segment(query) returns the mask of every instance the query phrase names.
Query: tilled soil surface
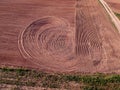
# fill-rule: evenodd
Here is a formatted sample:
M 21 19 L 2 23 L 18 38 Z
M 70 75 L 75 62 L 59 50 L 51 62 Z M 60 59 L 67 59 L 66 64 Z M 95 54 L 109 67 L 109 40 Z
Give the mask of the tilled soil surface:
M 1 0 L 0 5 L 0 61 L 0 65 L 13 66 L 20 66 L 30 68 L 38 69 L 42 71 L 49 72 L 77 72 L 81 73 L 86 72 L 90 73 L 99 72 L 115 72 L 119 73 L 120 63 L 120 36 L 103 7 L 98 0 L 43 0 L 5 0 Z

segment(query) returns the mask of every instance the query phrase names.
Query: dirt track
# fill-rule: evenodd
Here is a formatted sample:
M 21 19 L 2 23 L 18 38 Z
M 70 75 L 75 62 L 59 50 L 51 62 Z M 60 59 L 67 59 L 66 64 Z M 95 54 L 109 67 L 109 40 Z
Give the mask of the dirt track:
M 110 17 L 115 25 L 115 26 L 118 30 L 119 34 L 120 32 L 120 21 L 116 16 L 114 13 L 107 4 L 104 0 L 100 0 L 100 1 L 103 5 L 106 10 L 110 16 Z
M 120 0 L 105 0 L 112 10 L 117 13 L 120 13 Z
M 7 65 L 20 66 L 32 68 L 36 68 L 43 71 L 66 72 L 92 72 L 90 73 L 97 72 L 115 72 L 119 73 L 120 55 L 119 56 L 120 50 L 120 38 L 118 33 L 115 29 L 105 10 L 97 0 L 77 0 L 79 1 L 71 0 L 43 0 L 39 0 L 31 1 L 33 0 L 11 1 L 5 0 L 7 1 L 2 0 L 0 3 L 0 30 L 1 34 L 0 39 L 0 65 Z

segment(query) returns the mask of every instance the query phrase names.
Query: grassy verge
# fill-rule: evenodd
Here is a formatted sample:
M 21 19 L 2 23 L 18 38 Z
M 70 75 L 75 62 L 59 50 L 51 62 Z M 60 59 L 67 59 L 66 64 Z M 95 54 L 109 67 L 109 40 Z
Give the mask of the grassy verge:
M 108 75 L 102 74 L 85 75 L 75 74 L 51 74 L 40 72 L 34 70 L 22 69 L 21 68 L 17 69 L 4 68 L 0 68 L 0 84 L 6 84 L 22 86 L 29 86 L 36 87 L 36 86 L 48 88 L 64 88 L 69 89 L 77 87 L 77 90 L 108 90 L 120 90 L 120 75 L 114 74 L 106 74 Z M 70 83 L 74 83 L 74 85 L 72 84 Z
M 120 14 L 115 12 L 115 14 L 120 20 Z

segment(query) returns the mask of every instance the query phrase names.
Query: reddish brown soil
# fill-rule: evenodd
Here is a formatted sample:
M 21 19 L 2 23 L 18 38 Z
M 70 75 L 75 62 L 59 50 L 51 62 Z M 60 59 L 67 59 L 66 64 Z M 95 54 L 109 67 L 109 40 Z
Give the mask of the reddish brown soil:
M 66 72 L 91 72 L 89 73 L 98 72 L 115 72 L 119 73 L 120 63 L 120 39 L 119 35 L 117 31 L 112 24 L 108 16 L 103 8 L 100 3 L 96 0 L 77 0 L 79 1 L 71 0 L 15 0 L 1 0 L 0 5 L 0 62 L 0 66 L 4 65 L 19 66 L 31 68 L 36 68 L 42 71 Z
M 113 10 L 115 12 L 120 13 L 120 0 L 105 0 Z

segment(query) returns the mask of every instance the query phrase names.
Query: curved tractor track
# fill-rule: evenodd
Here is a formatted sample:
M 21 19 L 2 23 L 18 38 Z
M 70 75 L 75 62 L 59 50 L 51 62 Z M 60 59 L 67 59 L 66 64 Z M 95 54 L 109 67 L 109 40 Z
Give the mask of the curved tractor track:
M 39 69 L 43 70 L 61 72 L 73 72 L 71 71 L 78 72 L 100 72 L 109 71 L 111 66 L 108 60 L 112 58 L 113 56 L 115 60 L 119 59 L 114 57 L 119 54 L 116 54 L 116 48 L 117 49 L 116 45 L 111 44 L 111 42 L 118 43 L 115 41 L 120 39 L 113 37 L 117 35 L 109 21 L 107 16 L 106 15 L 104 10 L 97 0 L 77 0 L 76 2 L 76 6 L 75 11 L 76 9 L 75 23 L 75 27 L 71 27 L 72 25 L 65 19 L 51 16 L 42 18 L 33 22 L 20 34 L 18 42 L 19 49 L 21 53 L 24 58 L 31 61 L 40 67 Z M 117 50 L 118 53 L 120 51 L 118 50 Z M 114 52 L 114 55 L 111 54 Z M 113 35 L 112 37 L 110 36 Z
M 57 64 L 64 63 L 62 62 L 66 63 L 70 60 L 72 59 L 74 48 L 73 49 L 74 45 L 73 38 L 71 35 L 73 34 L 72 30 L 73 31 L 68 22 L 61 18 L 61 19 L 54 17 L 46 17 L 32 23 L 31 25 L 27 27 L 27 29 L 22 32 L 19 39 L 19 48 L 23 56 L 28 59 L 31 60 L 39 65 L 41 63 L 47 67 L 56 67 L 60 66 Z M 46 65 L 48 62 L 48 66 Z M 67 66 L 62 66 L 65 67 Z

